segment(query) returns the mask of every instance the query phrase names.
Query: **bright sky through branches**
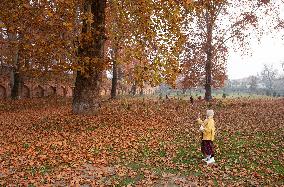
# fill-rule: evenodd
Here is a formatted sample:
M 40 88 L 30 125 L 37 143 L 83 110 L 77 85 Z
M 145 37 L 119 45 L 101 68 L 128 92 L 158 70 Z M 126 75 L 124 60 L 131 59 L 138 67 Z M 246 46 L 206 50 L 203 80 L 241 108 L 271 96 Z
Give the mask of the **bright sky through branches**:
M 251 75 L 257 75 L 263 68 L 264 64 L 272 64 L 274 68 L 278 70 L 278 73 L 282 74 L 284 73 L 281 65 L 284 61 L 284 42 L 281 37 L 281 34 L 277 37 L 269 35 L 263 37 L 260 43 L 253 43 L 251 46 L 252 52 L 251 56 L 244 56 L 242 57 L 240 53 L 236 52 L 230 52 L 230 56 L 228 60 L 228 75 L 229 79 L 237 79 L 247 77 Z
M 276 24 L 271 21 L 263 21 L 261 26 L 267 27 L 266 32 L 270 34 L 263 35 L 259 43 L 255 41 L 251 43 L 251 56 L 243 56 L 239 53 L 232 50 L 230 52 L 227 65 L 227 74 L 229 79 L 238 79 L 247 77 L 251 75 L 255 75 L 259 74 L 263 70 L 264 64 L 268 64 L 273 66 L 273 68 L 277 69 L 279 74 L 284 75 L 282 64 L 284 61 L 284 31 L 280 29 L 281 30 L 271 30 Z M 274 2 L 277 2 L 279 6 L 279 17 L 284 20 L 284 11 L 283 0 L 274 0 Z M 266 25 L 270 23 L 273 25 Z

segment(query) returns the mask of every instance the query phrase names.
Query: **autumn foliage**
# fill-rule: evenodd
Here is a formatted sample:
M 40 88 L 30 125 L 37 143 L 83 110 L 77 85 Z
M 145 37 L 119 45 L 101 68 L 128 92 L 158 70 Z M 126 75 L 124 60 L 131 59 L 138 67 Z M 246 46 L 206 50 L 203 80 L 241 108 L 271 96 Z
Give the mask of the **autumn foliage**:
M 109 186 L 113 185 L 124 186 L 130 184 L 134 186 L 151 186 L 168 183 L 183 186 L 204 186 L 211 185 L 228 186 L 256 186 L 260 185 L 277 186 L 283 185 L 283 124 L 283 99 L 267 100 L 263 99 L 255 100 L 215 100 L 209 104 L 202 101 L 196 101 L 193 106 L 187 100 L 123 100 L 112 101 L 104 105 L 101 111 L 92 116 L 78 116 L 71 113 L 70 101 L 66 100 L 40 100 L 0 101 L 0 185 L 40 186 L 44 185 L 61 186 L 84 184 L 95 186 Z M 214 109 L 217 132 L 215 147 L 217 164 L 208 167 L 201 161 L 200 144 L 200 135 L 195 120 L 199 112 L 203 113 L 209 107 Z
M 248 47 L 252 37 L 261 36 L 267 27 L 260 24 L 266 22 L 274 23 L 275 19 L 279 13 L 279 3 L 265 0 L 250 1 L 204 0 L 195 1 L 189 0 L 139 0 L 135 1 L 129 0 L 124 1 L 118 0 L 100 0 L 94 1 L 86 0 L 16 1 L 4 0 L 0 10 L 0 47 L 1 63 L 12 67 L 15 78 L 12 84 L 12 98 L 19 98 L 17 93 L 22 88 L 22 75 L 35 75 L 39 76 L 46 72 L 53 74 L 72 74 L 76 77 L 73 104 L 73 113 L 86 113 L 91 110 L 97 110 L 100 105 L 100 90 L 103 84 L 102 77 L 105 71 L 110 71 L 110 65 L 114 64 L 125 72 L 124 83 L 142 88 L 145 83 L 154 86 L 165 83 L 175 87 L 178 80 L 184 89 L 198 86 L 205 88 L 205 100 L 211 100 L 211 87 L 222 87 L 226 78 L 226 65 L 230 49 L 238 49 L 245 53 L 250 51 Z M 281 27 L 281 21 L 277 24 Z M 271 23 L 269 28 L 273 28 Z
M 47 73 L 52 77 L 64 75 L 76 76 L 73 100 L 56 98 L 11 101 L 11 100 L 0 101 L 0 186 L 76 186 L 80 185 L 97 186 L 153 186 L 157 185 L 204 186 L 283 186 L 284 176 L 283 134 L 284 124 L 284 99 L 238 99 L 211 100 L 211 87 L 221 87 L 226 79 L 226 65 L 230 47 L 247 54 L 251 37 L 260 36 L 264 33 L 261 23 L 269 16 L 270 20 L 274 20 L 273 14 L 280 8 L 279 3 L 267 0 L 250 1 L 214 0 L 92 0 L 53 0 L 45 1 L 23 0 L 1 0 L 0 13 L 0 59 L 1 64 L 11 67 L 14 78 L 10 90 L 20 90 L 23 82 L 22 76 L 38 77 Z M 154 86 L 164 83 L 184 89 L 205 86 L 206 91 L 205 98 L 208 102 L 200 100 L 190 103 L 182 98 L 161 100 L 142 98 L 103 100 L 100 95 L 100 89 L 110 87 L 106 72 L 111 72 L 112 64 L 122 87 L 142 88 L 147 84 Z M 199 128 L 195 121 L 199 113 L 204 114 L 207 108 L 214 108 L 217 133 L 215 144 L 216 156 L 216 164 L 208 166 L 201 161 Z M 284 28 L 283 20 L 278 20 L 277 29 Z

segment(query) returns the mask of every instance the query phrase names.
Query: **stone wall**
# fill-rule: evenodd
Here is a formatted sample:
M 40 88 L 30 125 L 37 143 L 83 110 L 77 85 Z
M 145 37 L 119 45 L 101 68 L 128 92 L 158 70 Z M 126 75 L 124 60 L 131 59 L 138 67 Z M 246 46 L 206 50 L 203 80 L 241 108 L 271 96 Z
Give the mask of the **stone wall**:
M 51 96 L 55 96 L 72 97 L 73 91 L 73 81 L 65 82 L 67 81 L 63 82 L 53 80 L 47 81 L 43 83 L 37 79 L 35 78 L 31 79 L 26 79 L 25 77 L 22 86 L 20 90 L 20 98 L 38 98 Z M 0 99 L 5 99 L 10 98 L 11 94 L 12 76 L 12 70 L 10 67 L 6 66 L 0 66 Z
M 72 97 L 73 93 L 74 83 L 72 79 L 68 81 L 48 80 L 50 81 L 40 81 L 39 78 L 28 79 L 24 77 L 23 82 L 22 88 L 20 90 L 20 98 L 38 98 L 51 96 L 55 96 Z M 11 94 L 12 77 L 12 70 L 9 66 L 5 66 L 1 65 L 0 68 L 0 99 L 5 99 L 10 98 Z M 131 90 L 131 85 L 124 85 L 118 82 L 117 93 L 119 95 L 125 95 L 130 94 Z M 111 80 L 107 80 L 106 85 L 105 83 L 101 90 L 101 95 L 106 96 L 110 96 Z M 150 95 L 154 94 L 157 88 L 153 87 L 149 85 L 144 85 L 143 94 Z M 136 95 L 139 95 L 141 91 L 141 88 L 137 87 L 136 91 Z

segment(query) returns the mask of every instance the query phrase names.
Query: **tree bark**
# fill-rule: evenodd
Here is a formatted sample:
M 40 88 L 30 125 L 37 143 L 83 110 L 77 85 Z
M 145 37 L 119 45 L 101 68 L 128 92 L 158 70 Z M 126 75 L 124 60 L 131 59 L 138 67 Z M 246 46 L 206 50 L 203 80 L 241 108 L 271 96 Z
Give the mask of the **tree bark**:
M 21 94 L 21 88 L 22 84 L 21 84 L 22 82 L 20 73 L 13 69 L 14 73 L 13 71 L 13 81 L 11 91 L 11 98 L 14 99 L 19 99 Z
M 12 79 L 11 98 L 15 100 L 21 98 L 22 84 L 23 83 L 22 76 L 20 72 L 20 66 L 19 57 L 20 59 L 19 49 L 16 49 L 15 55 L 14 55 L 13 59 L 13 63 L 14 67 L 12 69 Z
M 12 70 L 11 93 L 11 98 L 14 99 L 19 99 L 21 94 L 21 86 L 22 80 L 20 72 L 20 61 L 19 63 L 20 56 L 19 51 L 20 53 L 20 45 L 21 47 L 20 40 L 20 35 L 16 33 L 13 33 L 8 30 L 8 37 L 10 41 L 15 42 L 19 41 L 18 45 L 14 45 L 15 48 L 10 49 L 13 50 L 12 63 L 13 67 Z
M 100 93 L 102 78 L 104 54 L 105 30 L 105 16 L 106 0 L 98 0 L 94 1 L 86 0 L 84 3 L 84 11 L 88 12 L 93 14 L 93 23 L 87 22 L 87 20 L 83 20 L 82 34 L 84 37 L 84 34 L 91 33 L 92 35 L 92 41 L 88 37 L 84 38 L 83 36 L 83 41 L 81 41 L 81 46 L 78 50 L 78 56 L 82 58 L 79 63 L 85 71 L 77 71 L 72 105 L 73 113 L 77 114 L 94 112 L 99 109 L 101 100 Z M 86 57 L 90 58 L 88 59 L 96 60 L 96 64 L 84 64 L 83 66 L 84 61 L 81 60 Z
M 211 88 L 212 82 L 212 52 L 209 50 L 208 49 L 207 56 L 206 65 L 205 67 L 206 75 L 205 92 L 205 99 L 206 101 L 210 101 L 212 98 L 212 86 Z
M 116 58 L 117 60 L 118 45 L 118 41 L 114 41 L 114 43 L 115 43 L 113 47 L 112 59 L 113 63 L 112 65 L 113 73 L 112 81 L 111 94 L 111 99 L 112 99 L 116 98 L 117 94 L 117 86 L 119 77 L 118 76 L 118 66 L 117 62 Z
M 117 89 L 118 75 L 117 64 L 116 60 L 113 60 L 113 67 L 112 65 L 113 73 L 112 82 L 111 93 L 111 97 L 112 99 L 116 98 L 117 94 Z
M 210 101 L 212 98 L 212 87 L 211 89 L 212 83 L 212 56 L 212 42 L 213 26 L 212 19 L 210 15 L 209 10 L 207 10 L 206 15 L 207 34 L 206 55 L 207 57 L 205 67 L 205 76 L 206 80 L 205 85 L 205 99 L 206 101 Z
M 131 88 L 131 93 L 134 97 L 136 94 L 136 83 L 134 83 Z
M 100 106 L 100 90 L 102 77 L 102 73 L 100 72 L 93 72 L 91 76 L 92 77 L 87 77 L 78 71 L 77 74 L 75 84 L 73 100 L 73 113 L 77 114 L 84 113 L 89 113 L 89 112 L 97 110 Z

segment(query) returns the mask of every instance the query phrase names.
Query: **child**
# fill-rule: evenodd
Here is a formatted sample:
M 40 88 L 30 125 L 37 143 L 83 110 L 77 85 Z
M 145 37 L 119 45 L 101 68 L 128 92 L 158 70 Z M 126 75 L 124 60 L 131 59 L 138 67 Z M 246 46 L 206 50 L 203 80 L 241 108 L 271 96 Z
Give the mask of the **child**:
M 201 125 L 199 130 L 202 132 L 202 137 L 201 150 L 203 154 L 205 157 L 206 158 L 202 159 L 204 161 L 208 163 L 206 164 L 210 164 L 215 162 L 214 157 L 214 153 L 213 144 L 215 133 L 215 125 L 213 117 L 214 115 L 214 111 L 212 110 L 207 110 L 206 113 L 207 117 L 208 118 L 203 121 L 199 118 L 197 120 L 198 124 Z

